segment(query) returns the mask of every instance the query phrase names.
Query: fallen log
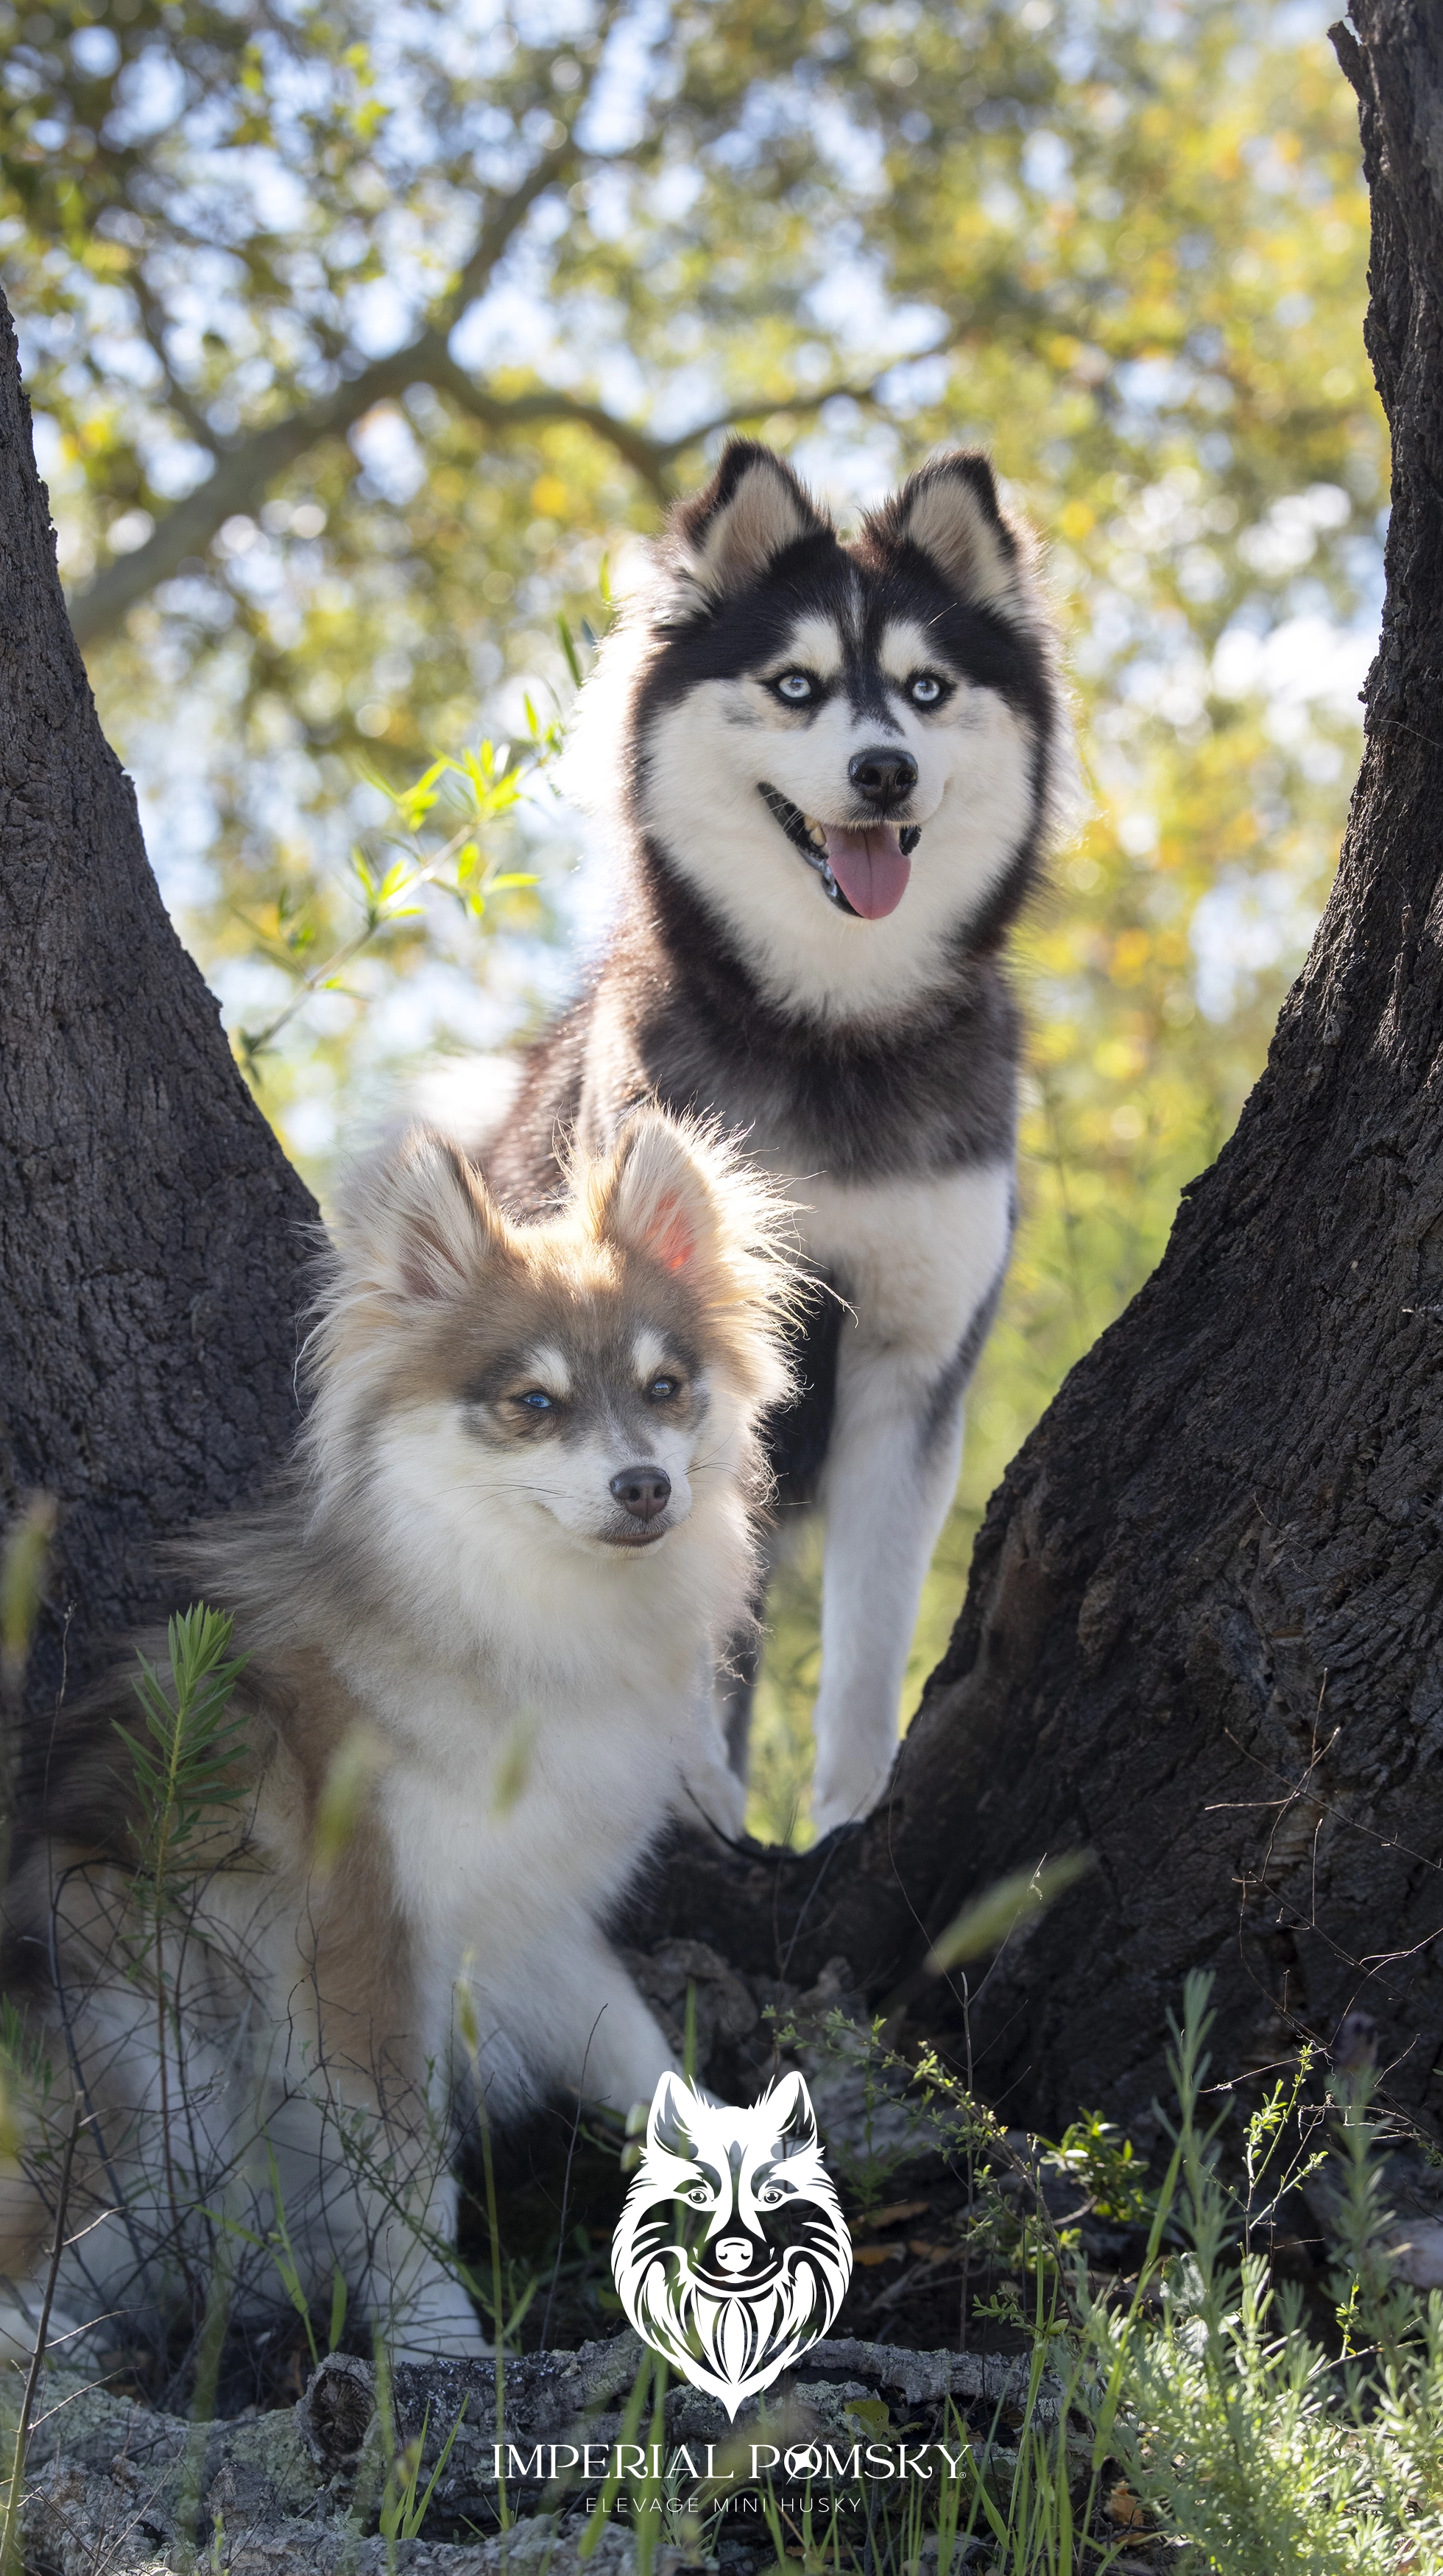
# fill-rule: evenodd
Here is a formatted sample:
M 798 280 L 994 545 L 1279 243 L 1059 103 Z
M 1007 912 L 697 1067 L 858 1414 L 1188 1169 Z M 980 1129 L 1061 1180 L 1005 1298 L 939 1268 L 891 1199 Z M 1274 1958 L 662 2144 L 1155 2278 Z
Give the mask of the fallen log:
M 371 2576 L 389 2565 L 424 2576 L 496 2576 L 544 2559 L 550 2576 L 573 2576 L 593 2502 L 624 2432 L 625 2405 L 644 2357 L 640 2340 L 627 2329 L 608 2341 L 507 2359 L 499 2437 L 495 2364 L 490 2359 L 401 2365 L 393 2372 L 389 2436 L 369 2360 L 338 2354 L 325 2359 L 294 2408 L 199 2426 L 87 2383 L 74 2371 L 49 2371 L 27 2465 L 24 2526 L 27 2570 L 43 2576 L 150 2576 L 188 2564 L 240 2576 L 278 2569 L 301 2576 Z M 680 2383 L 666 2394 L 665 2450 L 691 2452 L 698 2490 L 738 2494 L 751 2482 L 751 2447 L 826 2459 L 904 2431 L 913 2449 L 1020 2414 L 1028 2385 L 1028 2360 L 901 2348 L 840 2337 L 822 2341 L 732 2424 L 717 2401 Z M 449 2442 L 427 2519 L 441 2537 L 387 2542 L 374 2532 L 391 2456 L 419 2437 L 421 2495 Z M 597 2576 L 629 2576 L 636 2560 L 632 2535 L 615 2525 L 586 2562 Z M 1031 2411 L 1055 2422 L 1061 2390 L 1049 2383 Z M 512 2527 L 499 2529 L 501 2479 Z M 666 2549 L 652 2563 L 666 2576 Z

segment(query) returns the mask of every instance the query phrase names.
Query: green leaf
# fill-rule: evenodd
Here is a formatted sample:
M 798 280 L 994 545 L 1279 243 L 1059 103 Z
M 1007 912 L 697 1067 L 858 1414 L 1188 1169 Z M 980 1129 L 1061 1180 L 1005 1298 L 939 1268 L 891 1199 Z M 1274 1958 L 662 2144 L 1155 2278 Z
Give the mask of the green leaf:
M 1020 1924 L 1045 1909 L 1096 1865 L 1096 1855 L 1089 1850 L 1045 1861 L 1002 1880 L 961 1911 L 934 1943 L 924 1964 L 933 1976 L 999 1947 Z
M 569 672 L 575 686 L 579 690 L 583 683 L 584 674 L 568 620 L 563 612 L 557 619 L 557 631 Z

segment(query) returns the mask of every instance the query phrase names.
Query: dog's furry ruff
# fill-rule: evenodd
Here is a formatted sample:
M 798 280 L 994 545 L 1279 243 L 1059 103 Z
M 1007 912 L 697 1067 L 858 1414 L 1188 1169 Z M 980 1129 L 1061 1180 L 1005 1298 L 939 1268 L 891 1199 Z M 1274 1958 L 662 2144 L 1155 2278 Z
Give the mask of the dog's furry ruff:
M 672 2058 L 663 2034 L 606 1943 L 603 1926 L 671 1812 L 726 1772 L 704 1684 L 755 1588 L 757 1507 L 769 1483 L 756 1425 L 788 1386 L 781 1334 L 792 1294 L 777 1196 L 705 1128 L 644 1109 L 603 1155 L 574 1154 L 564 1204 L 545 1223 L 514 1224 L 456 1149 L 421 1131 L 360 1174 L 342 1209 L 305 1361 L 313 1396 L 290 1482 L 268 1506 L 205 1537 L 190 1556 L 204 1596 L 234 1613 L 245 1727 L 245 1800 L 192 1855 L 178 1998 L 162 2068 L 153 1977 L 129 1911 L 137 1846 L 133 1771 L 117 1728 L 137 1716 L 125 1675 L 66 1720 L 36 1779 L 8 1903 L 10 1968 L 60 2078 L 66 2056 L 93 2112 L 69 2224 L 122 2202 L 66 2259 L 61 2298 L 73 2318 L 161 2305 L 186 2235 L 158 2184 L 163 2073 L 184 2202 L 238 2208 L 255 2235 L 276 2219 L 255 2179 L 253 2138 L 273 2152 L 307 2287 L 324 2306 L 335 2267 L 401 2350 L 477 2349 L 475 2312 L 443 2255 L 454 2224 L 447 2102 L 455 1982 L 470 1987 L 481 2078 L 493 2118 L 567 2087 L 623 2109 L 648 2096 Z M 670 1500 L 643 1529 L 610 1487 L 639 1455 L 670 1479 Z M 349 1782 L 350 1828 L 324 1866 L 325 1818 Z M 10 2270 L 24 2271 L 17 2237 L 43 2213 L 22 2195 L 12 2213 Z
M 529 1053 L 520 1090 L 483 1145 L 488 1172 L 507 1203 L 534 1208 L 556 1187 L 556 1139 L 571 1131 L 594 1151 L 640 1097 L 716 1114 L 796 1196 L 807 1263 L 846 1303 L 842 1320 L 815 1308 L 799 1369 L 803 1400 L 770 1429 L 783 1505 L 821 1500 L 829 1512 L 814 1809 L 821 1830 L 866 1811 L 884 1791 L 920 1583 L 956 1481 L 963 1395 L 1000 1288 L 1011 1236 L 1018 1021 L 999 951 L 1075 798 L 1075 766 L 1053 628 L 1030 536 L 1001 509 L 987 460 L 968 453 L 935 458 L 844 542 L 783 459 L 737 440 L 707 490 L 676 509 L 647 583 L 628 604 L 585 689 L 567 772 L 574 793 L 612 828 L 621 880 L 621 914 L 609 948 L 579 1001 Z M 876 744 L 906 753 L 917 779 L 889 810 L 912 850 L 890 903 L 858 919 L 818 840 L 862 824 L 850 765 Z

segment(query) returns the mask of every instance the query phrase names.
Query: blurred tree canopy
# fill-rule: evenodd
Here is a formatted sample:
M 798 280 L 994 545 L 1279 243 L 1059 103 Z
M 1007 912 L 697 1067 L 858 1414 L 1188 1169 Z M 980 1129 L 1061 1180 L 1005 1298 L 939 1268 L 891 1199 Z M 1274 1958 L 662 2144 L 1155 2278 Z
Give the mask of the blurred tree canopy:
M 1260 1064 L 1283 987 L 1327 892 L 1358 738 L 1354 703 L 1380 597 L 1385 437 L 1362 346 L 1367 211 L 1352 107 L 1313 8 L 1241 0 L 557 0 L 513 17 L 502 7 L 408 0 L 1 0 L 0 261 L 20 333 L 76 619 L 108 726 L 145 797 L 150 846 L 178 919 L 242 1037 L 298 999 L 297 979 L 353 934 L 390 827 L 425 808 L 387 805 L 440 754 L 533 736 L 541 760 L 513 802 L 488 770 L 471 881 L 538 871 L 489 910 L 483 926 L 463 887 L 434 881 L 382 923 L 340 988 L 288 1016 L 253 1068 L 261 1099 L 312 1178 L 401 1067 L 448 1043 L 503 1037 L 557 991 L 576 845 L 545 783 L 547 729 L 572 688 L 569 634 L 600 618 L 607 559 L 623 575 L 626 532 L 645 533 L 672 492 L 701 477 L 727 425 L 744 424 L 787 448 L 845 509 L 944 441 L 978 442 L 1047 543 L 1067 633 L 1092 817 L 1021 944 L 1034 1023 L 1024 1138 L 1025 1225 L 1008 1298 L 971 1409 L 969 1463 L 913 1660 L 919 1680 L 945 1636 L 984 1493 L 1074 1357 L 1119 1310 L 1160 1252 L 1183 1183 L 1217 1151 Z M 805 1565 L 782 1597 L 760 1747 L 757 1817 L 783 1826 L 804 1785 L 812 1576 Z

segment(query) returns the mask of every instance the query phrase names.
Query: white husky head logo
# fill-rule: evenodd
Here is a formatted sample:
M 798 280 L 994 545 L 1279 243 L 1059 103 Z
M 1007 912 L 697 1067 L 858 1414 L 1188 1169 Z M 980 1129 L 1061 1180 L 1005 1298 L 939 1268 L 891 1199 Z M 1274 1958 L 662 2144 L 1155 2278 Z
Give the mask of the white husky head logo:
M 853 2264 L 848 2230 L 822 2160 L 813 2108 L 803 2077 L 792 2071 L 747 2109 L 708 2102 L 673 2074 L 662 2077 L 653 2099 L 643 2155 L 613 2237 L 613 2276 L 626 2313 L 642 2338 L 694 2385 L 715 2395 L 733 2418 L 743 2401 L 765 2387 L 829 2330 L 847 2288 Z

